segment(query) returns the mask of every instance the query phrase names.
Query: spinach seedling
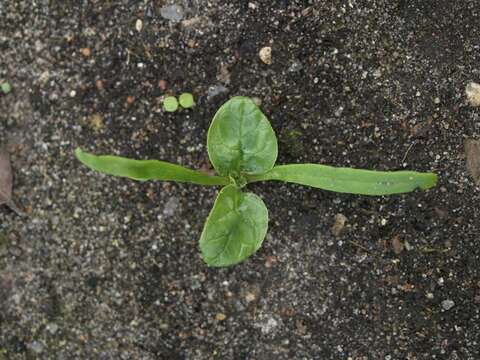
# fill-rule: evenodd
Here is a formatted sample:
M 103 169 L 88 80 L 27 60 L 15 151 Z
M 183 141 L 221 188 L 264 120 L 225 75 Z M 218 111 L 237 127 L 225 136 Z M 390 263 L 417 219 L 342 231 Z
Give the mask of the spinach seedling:
M 253 193 L 242 191 L 245 185 L 252 182 L 270 180 L 289 182 L 337 192 L 368 195 L 388 195 L 413 191 L 418 188 L 425 189 L 433 187 L 437 181 L 437 176 L 432 173 L 421 173 L 410 171 L 386 172 L 333 167 L 319 164 L 295 164 L 275 166 L 278 151 L 276 136 L 267 118 L 249 97 L 234 97 L 221 106 L 215 115 L 208 131 L 207 142 L 208 155 L 218 175 L 212 176 L 177 165 L 157 160 L 133 160 L 115 156 L 96 156 L 77 149 L 76 156 L 82 163 L 95 170 L 111 175 L 125 177 L 136 180 L 157 180 L 187 182 L 203 185 L 213 185 L 222 186 L 204 226 L 199 242 L 202 258 L 210 266 L 222 267 L 239 263 L 246 259 L 259 249 L 267 233 L 268 221 L 268 211 L 262 199 Z

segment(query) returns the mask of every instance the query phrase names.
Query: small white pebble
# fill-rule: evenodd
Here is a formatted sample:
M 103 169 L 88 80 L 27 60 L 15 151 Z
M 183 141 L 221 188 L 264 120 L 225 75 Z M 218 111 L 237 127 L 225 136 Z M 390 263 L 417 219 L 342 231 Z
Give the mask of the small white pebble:
M 455 305 L 454 301 L 448 299 L 443 301 L 442 302 L 442 308 L 446 311 L 447 311 L 453 308 Z
M 413 247 L 406 239 L 404 242 L 404 246 L 407 251 L 409 251 L 413 249 Z
M 71 90 L 69 94 L 72 98 L 76 96 L 76 91 L 75 90 Z
M 135 27 L 138 32 L 142 32 L 141 31 L 143 27 L 143 23 L 141 19 L 137 19 L 136 22 Z

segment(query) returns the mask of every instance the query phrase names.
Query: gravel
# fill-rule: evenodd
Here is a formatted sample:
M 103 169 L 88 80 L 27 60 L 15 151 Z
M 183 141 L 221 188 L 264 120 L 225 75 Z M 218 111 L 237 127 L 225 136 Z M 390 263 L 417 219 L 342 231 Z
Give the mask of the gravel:
M 181 6 L 175 5 L 169 5 L 165 6 L 160 9 L 160 13 L 163 18 L 174 22 L 178 22 L 182 20 L 184 16 L 183 8 Z
M 478 0 L 353 1 L 125 1 L 50 1 L 0 0 L 0 83 L 11 83 L 11 93 L 0 95 L 0 139 L 11 155 L 14 178 L 13 200 L 29 215 L 21 218 L 4 206 L 0 211 L 0 358 L 12 359 L 374 359 L 478 359 L 480 332 L 480 249 L 478 245 L 480 188 L 467 173 L 464 140 L 480 138 L 479 108 L 471 106 L 466 97 L 467 83 L 480 83 L 480 29 Z M 208 269 L 199 257 L 198 240 L 218 189 L 184 184 L 132 181 L 93 173 L 75 160 L 72 153 L 77 146 L 89 152 L 168 161 L 209 171 L 206 143 L 209 123 L 219 106 L 232 95 L 258 97 L 279 138 L 279 163 L 318 163 L 374 169 L 412 169 L 439 173 L 440 184 L 430 191 L 387 197 L 367 197 L 333 193 L 279 182 L 250 184 L 247 188 L 262 197 L 269 209 L 269 233 L 258 253 L 243 264 L 227 269 Z M 171 113 L 163 112 L 162 98 L 185 92 L 194 94 L 196 107 Z M 337 237 L 330 231 L 338 213 L 348 219 Z M 272 64 L 262 63 L 258 52 L 264 46 L 272 47 Z M 397 236 L 406 249 L 396 253 L 392 240 Z M 183 8 L 165 19 L 164 6 Z M 142 31 L 136 31 L 137 19 L 142 21 Z
M 455 306 L 455 302 L 451 300 L 446 300 L 442 301 L 442 308 L 446 311 L 450 310 Z

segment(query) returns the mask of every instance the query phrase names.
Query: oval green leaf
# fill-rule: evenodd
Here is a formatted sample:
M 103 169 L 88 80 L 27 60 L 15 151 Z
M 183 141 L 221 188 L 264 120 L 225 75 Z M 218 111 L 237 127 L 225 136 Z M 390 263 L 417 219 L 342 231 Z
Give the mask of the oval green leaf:
M 11 83 L 5 82 L 0 85 L 0 87 L 1 91 L 5 94 L 7 94 L 11 92 L 12 88 L 10 84 Z
M 178 102 L 176 98 L 172 96 L 169 96 L 165 98 L 163 104 L 164 110 L 168 112 L 175 112 L 178 108 Z
M 76 157 L 85 165 L 94 170 L 111 175 L 122 177 L 126 177 L 135 180 L 157 180 L 187 182 L 203 185 L 226 185 L 231 182 L 227 177 L 211 176 L 178 165 L 156 160 L 134 160 L 121 157 L 108 155 L 98 156 L 84 152 L 77 148 L 75 152 Z
M 344 193 L 367 195 L 385 195 L 411 192 L 418 188 L 424 190 L 435 186 L 437 182 L 437 175 L 433 173 L 422 173 L 411 171 L 394 171 L 390 172 L 366 170 L 347 168 L 339 168 L 316 164 L 293 164 L 277 166 L 267 173 L 259 176 L 252 176 L 247 178 L 248 182 L 268 180 L 276 180 L 301 184 L 326 190 Z
M 191 93 L 182 93 L 179 97 L 179 101 L 180 105 L 184 108 L 190 108 L 194 106 L 195 104 L 193 96 Z
M 263 201 L 256 195 L 252 193 L 242 193 L 240 189 L 234 185 L 230 185 L 223 188 L 218 195 L 214 205 L 206 221 L 200 240 L 200 247 L 203 260 L 210 266 L 220 267 L 236 264 L 246 259 L 259 249 L 265 237 L 268 226 L 268 211 Z
M 214 117 L 208 132 L 207 145 L 209 157 L 214 167 L 220 175 L 230 175 L 235 176 L 241 174 L 261 174 L 266 172 L 274 166 L 277 157 L 278 149 L 276 136 L 267 118 L 250 98 L 244 97 L 234 97 L 222 105 Z

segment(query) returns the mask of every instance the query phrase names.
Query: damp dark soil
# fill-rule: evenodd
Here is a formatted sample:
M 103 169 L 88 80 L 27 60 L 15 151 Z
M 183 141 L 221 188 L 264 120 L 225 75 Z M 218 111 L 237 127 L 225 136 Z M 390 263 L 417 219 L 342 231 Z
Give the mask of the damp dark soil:
M 12 84 L 12 93 L 0 96 L 0 140 L 11 154 L 14 173 L 14 198 L 29 215 L 21 218 L 3 206 L 0 210 L 0 359 L 480 359 L 480 189 L 467 174 L 464 155 L 464 138 L 480 136 L 480 112 L 465 101 L 465 84 L 480 80 L 480 6 L 478 0 L 223 1 L 219 0 L 138 1 L 2 0 L 0 4 L 0 80 Z M 198 240 L 205 219 L 213 203 L 217 189 L 183 184 L 131 181 L 93 173 L 74 160 L 73 151 L 78 145 L 87 151 L 166 160 L 194 168 L 207 168 L 206 131 L 217 108 L 234 94 L 256 97 L 279 137 L 279 163 L 307 162 L 385 170 L 409 169 L 438 172 L 440 181 L 435 189 L 388 197 L 370 197 L 339 194 L 282 183 L 253 184 L 248 188 L 261 196 L 269 208 L 269 233 L 261 250 L 239 266 L 222 269 L 208 268 L 199 257 Z M 162 107 L 163 95 L 193 92 L 197 104 L 194 109 L 165 114 Z M 272 47 L 271 64 L 263 63 L 258 54 L 262 47 Z M 178 7 L 173 15 L 164 11 L 170 4 Z

